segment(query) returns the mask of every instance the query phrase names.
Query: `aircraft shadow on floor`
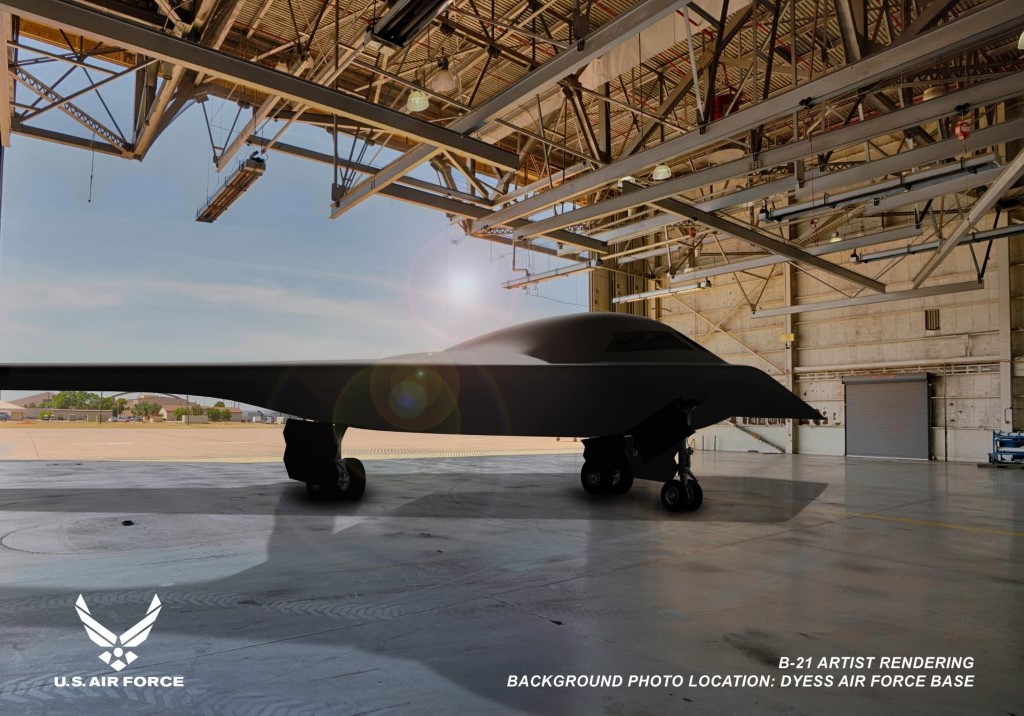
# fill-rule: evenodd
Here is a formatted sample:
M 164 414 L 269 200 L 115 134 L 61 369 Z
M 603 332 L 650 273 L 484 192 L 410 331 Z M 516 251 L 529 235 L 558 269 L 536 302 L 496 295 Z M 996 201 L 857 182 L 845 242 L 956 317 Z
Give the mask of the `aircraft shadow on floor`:
M 226 707 L 224 686 L 205 676 L 201 654 L 215 644 L 281 639 L 292 645 L 283 655 L 316 654 L 300 685 L 271 680 L 247 688 L 265 691 L 266 713 L 305 713 L 312 704 L 320 714 L 351 712 L 334 702 L 331 675 L 356 655 L 379 666 L 395 658 L 412 659 L 455 686 L 501 706 L 536 713 L 560 713 L 570 706 L 567 695 L 505 689 L 503 677 L 517 668 L 514 649 L 470 662 L 449 659 L 443 647 L 458 633 L 459 648 L 498 643 L 537 644 L 530 673 L 559 673 L 585 643 L 585 633 L 571 630 L 572 620 L 599 619 L 610 625 L 620 623 L 624 644 L 631 624 L 656 620 L 667 629 L 685 629 L 686 606 L 656 607 L 634 599 L 573 607 L 568 623 L 539 618 L 534 609 L 490 597 L 576 577 L 587 580 L 613 565 L 634 565 L 637 551 L 651 554 L 664 548 L 664 529 L 637 530 L 638 521 L 657 521 L 690 536 L 677 545 L 682 562 L 655 570 L 646 578 L 660 580 L 681 570 L 712 569 L 708 556 L 685 557 L 690 546 L 699 550 L 706 542 L 688 522 L 785 522 L 824 492 L 824 483 L 750 477 L 708 477 L 708 498 L 702 513 L 669 515 L 660 508 L 657 483 L 638 483 L 628 495 L 598 499 L 585 495 L 573 475 L 523 474 L 502 476 L 458 475 L 395 478 L 379 475 L 361 503 L 320 503 L 309 500 L 301 483 L 261 484 L 232 487 L 87 488 L 78 486 L 0 489 L 0 512 L 38 512 L 41 525 L 50 513 L 110 516 L 111 530 L 142 530 L 152 515 L 272 516 L 264 562 L 216 579 L 84 591 L 89 605 L 106 624 L 131 624 L 155 591 L 165 606 L 157 632 L 178 635 L 179 653 L 161 653 L 162 658 L 185 667 L 198 693 L 159 695 L 185 711 L 219 698 Z M 8 684 L 46 684 L 42 673 L 103 673 L 83 657 L 94 658 L 74 611 L 77 588 L 0 587 L 0 617 L 11 640 L 29 643 L 41 631 L 66 633 L 67 654 L 41 644 L 35 658 L 24 658 Z M 45 691 L 51 713 L 127 704 L 125 695 L 111 694 L 107 702 L 54 699 L 66 693 Z M 495 519 L 495 524 L 460 530 L 466 519 Z M 323 657 L 325 646 L 338 655 L 338 665 Z M 686 594 L 676 594 L 671 603 L 687 605 Z M 88 549 L 75 559 L 89 559 Z
M 492 490 L 479 489 L 477 476 L 447 476 L 442 483 L 432 480 L 417 484 L 404 475 L 401 482 L 388 485 L 388 475 L 375 475 L 374 485 L 360 502 L 317 502 L 308 497 L 301 483 L 228 487 L 191 486 L 146 488 L 101 488 L 53 487 L 0 489 L 0 511 L 117 514 L 129 519 L 138 514 L 308 515 L 382 517 L 436 517 L 449 519 L 642 520 L 677 522 L 786 522 L 794 517 L 823 493 L 826 483 L 743 476 L 707 477 L 705 504 L 697 514 L 665 513 L 658 502 L 659 483 L 637 481 L 629 494 L 618 496 L 591 496 L 584 493 L 577 482 L 563 475 L 520 474 L 490 477 Z

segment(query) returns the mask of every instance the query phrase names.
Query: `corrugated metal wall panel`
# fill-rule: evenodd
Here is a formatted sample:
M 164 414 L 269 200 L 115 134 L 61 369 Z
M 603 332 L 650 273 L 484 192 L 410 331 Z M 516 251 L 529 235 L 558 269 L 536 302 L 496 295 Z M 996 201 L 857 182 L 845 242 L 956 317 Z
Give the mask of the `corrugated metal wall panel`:
M 896 378 L 844 379 L 846 408 L 846 455 L 852 456 L 921 459 L 927 460 L 930 456 L 930 443 L 929 428 L 930 422 L 929 385 L 926 374 Z

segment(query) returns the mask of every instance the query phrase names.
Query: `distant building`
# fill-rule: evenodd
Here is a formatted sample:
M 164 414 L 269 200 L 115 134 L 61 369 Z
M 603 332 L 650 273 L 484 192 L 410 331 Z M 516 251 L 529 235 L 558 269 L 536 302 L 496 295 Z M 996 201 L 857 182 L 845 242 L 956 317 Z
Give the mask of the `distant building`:
M 111 415 L 111 410 L 92 410 L 71 408 L 61 409 L 33 407 L 35 408 L 24 408 L 24 419 L 40 420 L 44 414 L 49 416 L 48 420 L 76 422 L 84 421 L 91 422 L 105 422 Z
M 25 408 L 22 406 L 12 402 L 0 401 L 0 413 L 3 413 L 7 415 L 9 420 L 23 420 L 25 417 Z
M 47 400 L 52 400 L 56 394 L 52 392 L 44 392 L 10 401 L 11 404 L 22 407 L 26 407 L 32 404 L 38 405 Z
M 227 409 L 231 416 L 230 419 L 231 422 L 241 422 L 245 420 L 245 414 L 243 410 L 239 408 L 235 407 L 228 407 Z

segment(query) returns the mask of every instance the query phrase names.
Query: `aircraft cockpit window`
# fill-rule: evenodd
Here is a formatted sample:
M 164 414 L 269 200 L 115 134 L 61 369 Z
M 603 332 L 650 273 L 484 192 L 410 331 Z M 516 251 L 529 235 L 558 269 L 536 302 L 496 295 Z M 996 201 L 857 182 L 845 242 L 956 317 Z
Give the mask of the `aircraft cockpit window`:
M 665 331 L 631 331 L 633 332 L 619 333 L 614 336 L 606 352 L 612 353 L 659 350 L 683 350 L 688 351 L 701 350 L 700 346 L 679 334 Z

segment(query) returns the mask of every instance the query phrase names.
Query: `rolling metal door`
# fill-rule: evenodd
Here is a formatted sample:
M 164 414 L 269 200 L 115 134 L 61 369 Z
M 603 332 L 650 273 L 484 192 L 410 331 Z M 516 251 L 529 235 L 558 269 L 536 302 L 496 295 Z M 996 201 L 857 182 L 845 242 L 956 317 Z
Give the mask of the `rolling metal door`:
M 844 377 L 846 412 L 846 455 L 853 456 L 913 459 L 930 459 L 930 412 L 929 385 L 927 373 L 893 377 Z

